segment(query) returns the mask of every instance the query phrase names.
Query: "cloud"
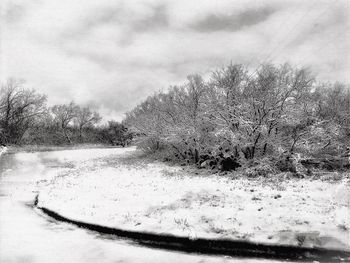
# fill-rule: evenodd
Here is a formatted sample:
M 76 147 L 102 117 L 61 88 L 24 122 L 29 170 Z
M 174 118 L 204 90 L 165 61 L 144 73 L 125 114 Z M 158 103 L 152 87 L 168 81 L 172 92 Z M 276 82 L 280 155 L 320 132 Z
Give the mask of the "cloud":
M 231 63 L 244 63 L 254 69 L 262 62 L 269 60 L 276 63 L 290 62 L 300 66 L 310 66 L 322 80 L 350 82 L 348 51 L 350 47 L 349 39 L 349 2 L 345 0 L 330 1 L 322 0 L 315 1 L 291 0 L 230 0 L 214 1 L 210 0 L 196 1 L 146 0 L 142 1 L 132 0 L 125 1 L 96 0 L 44 0 L 9 0 L 2 5 L 1 21 L 3 25 L 1 40 L 1 79 L 11 76 L 27 79 L 27 83 L 39 91 L 48 95 L 50 104 L 63 103 L 73 100 L 78 103 L 96 105 L 107 119 L 113 117 L 120 119 L 125 111 L 129 110 L 146 97 L 154 92 L 185 81 L 187 74 L 197 73 L 208 75 L 212 70 Z
M 237 31 L 256 24 L 261 23 L 274 13 L 274 10 L 269 8 L 263 8 L 261 9 L 248 9 L 241 13 L 237 14 L 226 15 L 218 14 L 220 15 L 213 14 L 209 14 L 208 16 L 192 25 L 192 27 L 196 30 L 204 32 L 223 31 L 221 30 L 228 31 Z

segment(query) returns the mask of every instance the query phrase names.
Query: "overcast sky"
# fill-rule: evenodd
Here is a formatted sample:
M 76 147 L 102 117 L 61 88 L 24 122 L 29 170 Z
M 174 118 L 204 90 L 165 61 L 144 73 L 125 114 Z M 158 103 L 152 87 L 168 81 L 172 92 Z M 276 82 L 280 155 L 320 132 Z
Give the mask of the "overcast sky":
M 106 118 L 122 118 L 124 112 L 129 110 L 153 92 L 164 89 L 173 84 L 183 83 L 189 74 L 198 73 L 207 76 L 212 70 L 231 63 L 245 63 L 253 69 L 260 63 L 268 59 L 277 64 L 288 61 L 297 65 L 308 65 L 323 80 L 350 82 L 350 62 L 349 58 L 350 42 L 350 0 L 344 0 L 226 0 L 147 0 L 143 1 L 121 0 L 1 0 L 1 31 L 0 78 L 14 77 L 26 79 L 28 86 L 48 95 L 49 103 L 66 103 L 73 100 L 77 103 L 95 105 Z

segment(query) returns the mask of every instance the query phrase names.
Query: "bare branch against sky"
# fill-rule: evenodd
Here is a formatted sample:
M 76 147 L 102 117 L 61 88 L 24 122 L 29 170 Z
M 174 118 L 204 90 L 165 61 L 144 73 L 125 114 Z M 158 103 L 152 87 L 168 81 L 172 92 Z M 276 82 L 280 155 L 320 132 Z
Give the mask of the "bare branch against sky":
M 247 0 L 197 1 L 181 0 L 177 1 L 149 0 L 140 1 L 84 0 L 1 0 L 1 47 L 0 74 L 2 81 L 10 76 L 25 79 L 28 85 L 49 96 L 49 104 L 66 103 L 73 100 L 79 104 L 94 104 L 106 118 L 111 117 L 121 119 L 125 111 L 129 110 L 148 95 L 171 84 L 181 83 L 188 74 L 199 73 L 205 76 L 212 70 L 231 63 L 245 63 L 253 69 L 267 58 L 276 63 L 290 62 L 299 66 L 310 66 L 320 80 L 341 81 L 350 82 L 350 68 L 349 59 L 350 39 L 349 34 L 350 0 Z

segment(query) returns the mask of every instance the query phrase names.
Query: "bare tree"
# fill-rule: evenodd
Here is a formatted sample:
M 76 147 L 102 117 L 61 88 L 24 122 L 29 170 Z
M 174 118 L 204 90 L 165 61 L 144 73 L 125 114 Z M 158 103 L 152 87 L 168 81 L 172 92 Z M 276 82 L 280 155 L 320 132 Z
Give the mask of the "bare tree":
M 203 121 L 203 99 L 205 98 L 206 88 L 206 84 L 203 80 L 201 76 L 197 75 L 191 75 L 187 77 L 188 81 L 186 85 L 177 90 L 175 98 L 175 104 L 177 107 L 177 111 L 180 116 L 180 133 L 185 141 L 186 145 L 188 146 L 188 150 L 193 159 L 194 163 L 198 163 L 201 150 L 201 146 L 202 135 L 200 131 Z M 186 135 L 182 132 L 186 130 Z
M 159 93 L 150 97 L 139 105 L 126 116 L 125 124 L 140 135 L 143 149 L 155 151 L 164 150 L 168 156 L 203 165 L 204 161 L 215 163 L 219 166 L 225 162 L 230 162 L 233 166 L 236 159 L 250 164 L 252 159 L 281 156 L 287 157 L 296 152 L 302 152 L 310 155 L 317 150 L 328 149 L 343 148 L 348 143 L 350 134 L 350 119 L 349 115 L 350 93 L 343 85 L 337 84 L 323 88 L 317 83 L 309 70 L 302 68 L 295 68 L 287 64 L 276 66 L 267 64 L 262 66 L 258 71 L 249 73 L 243 65 L 231 65 L 213 73 L 210 81 L 203 81 L 201 77 L 197 75 L 189 77 L 187 83 L 182 86 L 171 87 L 167 93 Z
M 10 79 L 1 87 L 0 94 L 0 125 L 1 141 L 4 143 L 19 143 L 21 140 L 24 134 L 33 124 L 37 117 L 45 113 L 45 109 L 46 96 L 38 94 L 33 90 L 23 88 L 24 83 L 22 80 Z
M 55 119 L 62 131 L 68 143 L 71 144 L 72 142 L 69 135 L 68 130 L 69 125 L 71 124 L 74 118 L 76 118 L 79 108 L 73 101 L 68 104 L 54 105 L 51 109 L 51 110 L 54 115 Z
M 246 159 L 253 159 L 257 153 L 265 155 L 269 148 L 275 148 L 280 146 L 280 135 L 281 127 L 287 123 L 293 122 L 297 118 L 295 109 L 300 106 L 298 105 L 302 92 L 307 92 L 313 83 L 313 79 L 307 71 L 303 69 L 294 69 L 287 64 L 280 67 L 276 67 L 271 65 L 265 65 L 254 75 L 247 76 L 243 68 L 239 65 L 231 66 L 221 71 L 214 73 L 212 85 L 218 91 L 214 91 L 216 98 L 216 110 L 215 114 L 217 119 L 222 120 L 219 123 L 227 125 L 227 129 L 232 132 L 233 144 L 239 147 Z
M 82 142 L 82 138 L 83 130 L 85 127 L 93 126 L 95 124 L 96 124 L 101 121 L 102 118 L 101 117 L 98 112 L 94 111 L 93 111 L 88 107 L 77 107 L 76 115 L 75 117 L 75 121 L 77 125 L 79 132 L 79 137 Z

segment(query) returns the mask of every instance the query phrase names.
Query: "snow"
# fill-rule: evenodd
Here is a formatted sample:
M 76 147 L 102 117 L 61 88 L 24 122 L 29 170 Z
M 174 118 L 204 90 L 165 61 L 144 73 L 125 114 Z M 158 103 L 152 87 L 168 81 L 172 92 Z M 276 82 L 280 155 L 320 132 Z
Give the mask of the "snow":
M 35 263 L 58 262 L 158 262 L 232 262 L 270 262 L 270 260 L 233 258 L 224 256 L 213 256 L 183 253 L 143 247 L 123 240 L 104 238 L 96 233 L 62 223 L 57 223 L 30 206 L 39 190 L 47 187 L 55 177 L 61 176 L 66 174 L 71 175 L 76 168 L 81 172 L 92 169 L 100 164 L 96 158 L 116 158 L 134 149 L 120 149 L 116 148 L 102 150 L 90 149 L 83 151 L 71 151 L 6 154 L 0 158 L 0 262 L 31 262 Z
M 7 151 L 7 147 L 3 146 L 0 146 L 0 158 L 1 156 L 1 155 L 5 153 Z
M 349 199 L 350 185 L 348 181 L 332 182 L 302 179 L 278 180 L 257 179 L 253 180 L 228 175 L 220 176 L 206 172 L 198 172 L 194 169 L 168 165 L 138 157 L 135 147 L 115 150 L 101 149 L 93 152 L 81 150 L 56 152 L 51 154 L 61 162 L 70 165 L 51 181 L 43 183 L 40 188 L 39 205 L 55 211 L 66 217 L 91 223 L 132 230 L 171 234 L 193 238 L 203 237 L 208 238 L 221 238 L 242 239 L 259 242 L 298 245 L 310 247 L 315 246 L 331 248 L 350 249 L 350 218 Z M 24 153 L 18 158 L 26 158 Z

